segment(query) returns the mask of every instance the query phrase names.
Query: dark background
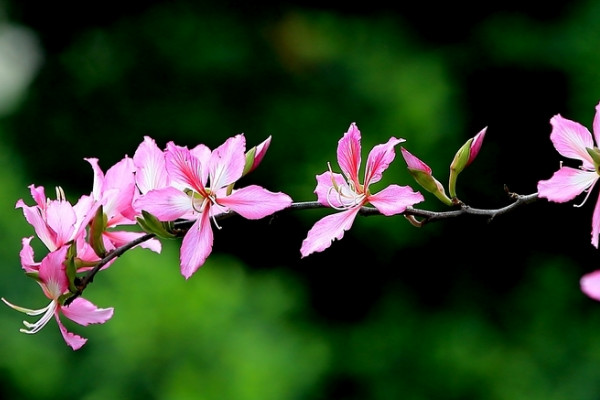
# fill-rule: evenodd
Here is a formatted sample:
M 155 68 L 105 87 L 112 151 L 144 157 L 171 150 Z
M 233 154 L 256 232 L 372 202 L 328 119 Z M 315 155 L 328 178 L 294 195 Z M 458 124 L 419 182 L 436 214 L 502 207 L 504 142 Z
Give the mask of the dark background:
M 467 7 L 449 3 L 365 4 L 344 7 L 290 2 L 268 5 L 231 2 L 218 5 L 189 1 L 122 2 L 41 4 L 32 1 L 4 2 L 4 25 L 23 28 L 36 45 L 39 61 L 31 78 L 0 120 L 4 234 L 2 296 L 23 307 L 43 307 L 45 299 L 19 268 L 20 239 L 34 233 L 13 205 L 20 198 L 32 205 L 27 186 L 63 187 L 72 201 L 91 190 L 92 172 L 84 157 L 98 157 L 104 171 L 126 154 L 130 156 L 146 135 L 163 147 L 169 140 L 191 147 L 203 142 L 213 149 L 229 137 L 244 132 L 249 148 L 272 134 L 272 144 L 261 166 L 244 181 L 287 193 L 296 201 L 314 200 L 315 175 L 324 172 L 329 160 L 336 171 L 335 146 L 352 121 L 362 131 L 363 165 L 369 150 L 393 136 L 407 139 L 402 145 L 430 165 L 438 179 L 446 185 L 449 165 L 458 147 L 486 126 L 488 130 L 479 157 L 459 176 L 458 197 L 475 208 L 499 208 L 510 202 L 503 188 L 522 194 L 535 193 L 538 180 L 549 178 L 562 161 L 549 140 L 551 117 L 559 113 L 590 128 L 600 95 L 600 49 L 599 5 L 590 0 L 545 6 L 509 0 Z M 439 222 L 417 229 L 400 217 L 359 217 L 349 232 L 326 251 L 301 259 L 299 249 L 308 229 L 328 210 L 293 211 L 259 221 L 228 219 L 215 234 L 214 250 L 208 262 L 186 282 L 178 272 L 178 242 L 167 242 L 161 256 L 136 248 L 99 275 L 85 295 L 101 307 L 115 306 L 115 317 L 102 326 L 81 327 L 65 321 L 70 330 L 90 339 L 78 353 L 66 347 L 53 321 L 33 338 L 17 332 L 23 316 L 8 308 L 1 314 L 0 387 L 5 398 L 86 398 L 326 399 L 597 399 L 600 392 L 600 306 L 579 292 L 579 278 L 598 267 L 598 252 L 590 245 L 591 216 L 597 193 L 580 208 L 540 200 L 491 221 L 469 217 Z M 397 150 L 397 157 L 373 191 L 394 183 L 417 188 Z M 427 192 L 420 208 L 441 211 L 447 209 Z

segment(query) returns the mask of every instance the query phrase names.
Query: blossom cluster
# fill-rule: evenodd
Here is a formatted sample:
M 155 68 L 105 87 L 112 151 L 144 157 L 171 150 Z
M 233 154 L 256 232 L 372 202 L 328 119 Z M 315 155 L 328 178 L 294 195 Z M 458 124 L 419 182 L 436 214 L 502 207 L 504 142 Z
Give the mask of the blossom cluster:
M 113 315 L 113 308 L 100 308 L 82 297 L 82 292 L 95 273 L 110 267 L 123 252 L 137 246 L 161 253 L 161 238 L 182 238 L 179 263 L 180 272 L 187 280 L 203 265 L 211 253 L 214 239 L 213 228 L 221 229 L 219 222 L 225 215 L 236 215 L 248 219 L 260 219 L 300 204 L 283 192 L 273 192 L 257 185 L 237 187 L 238 181 L 260 165 L 270 145 L 271 137 L 247 151 L 244 134 L 237 134 L 213 150 L 203 144 L 190 148 L 170 142 L 161 150 L 151 137 L 145 137 L 131 158 L 127 156 L 104 172 L 95 158 L 86 158 L 93 171 L 92 192 L 80 197 L 76 203 L 69 202 L 61 188 L 56 188 L 56 199 L 47 198 L 44 187 L 30 185 L 34 206 L 29 206 L 21 199 L 15 203 L 48 251 L 41 261 L 37 261 L 31 243 L 35 236 L 23 238 L 20 256 L 22 270 L 39 284 L 50 303 L 41 309 L 30 309 L 18 306 L 2 298 L 7 305 L 31 316 L 42 315 L 36 323 L 24 322 L 23 333 L 36 333 L 54 317 L 66 343 L 76 351 L 88 340 L 68 331 L 60 320 L 63 316 L 81 325 L 107 322 Z M 359 213 L 369 211 L 386 216 L 403 215 L 416 227 L 427 221 L 415 218 L 420 215 L 426 219 L 436 214 L 424 211 L 420 214 L 413 206 L 424 201 L 424 196 L 410 187 L 391 184 L 378 191 L 372 189 L 395 158 L 395 148 L 406 139 L 393 137 L 371 149 L 361 173 L 361 132 L 353 122 L 337 144 L 337 163 L 341 173 L 334 171 L 330 163 L 324 172 L 315 176 L 317 205 L 334 211 L 315 223 L 300 246 L 301 257 L 326 250 L 350 229 Z M 562 165 L 549 180 L 539 180 L 537 197 L 561 203 L 570 201 L 585 191 L 587 198 L 600 176 L 600 102 L 593 123 L 593 135 L 582 125 L 556 114 L 551 120 L 551 140 L 560 155 L 582 162 L 578 169 Z M 399 148 L 406 166 L 417 184 L 449 207 L 467 212 L 469 208 L 457 196 L 456 187 L 458 176 L 479 155 L 487 130 L 487 126 L 461 146 L 450 163 L 447 189 L 434 175 L 430 166 L 403 147 Z M 600 301 L 600 269 L 581 278 L 581 289 L 592 298 Z M 592 246 L 598 247 L 600 232 L 600 198 L 592 216 Z M 135 231 L 125 226 L 138 226 L 142 231 Z

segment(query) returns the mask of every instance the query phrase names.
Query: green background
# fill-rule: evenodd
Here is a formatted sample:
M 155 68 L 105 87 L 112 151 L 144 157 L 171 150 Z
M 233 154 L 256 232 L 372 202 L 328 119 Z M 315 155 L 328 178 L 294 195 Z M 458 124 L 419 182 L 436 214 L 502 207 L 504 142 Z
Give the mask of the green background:
M 48 303 L 35 283 L 23 275 L 18 257 L 22 239 L 34 233 L 15 204 L 19 198 L 32 205 L 28 184 L 42 185 L 50 197 L 60 184 L 73 202 L 91 191 L 92 171 L 84 157 L 98 157 L 104 170 L 133 152 L 146 135 L 163 147 L 169 141 L 192 147 L 201 142 L 213 148 L 232 135 L 244 132 L 249 148 L 272 135 L 272 144 L 261 166 L 244 181 L 289 194 L 296 201 L 314 201 L 315 175 L 325 172 L 328 161 L 336 171 L 336 143 L 353 121 L 362 132 L 363 164 L 369 150 L 393 136 L 407 139 L 403 146 L 429 164 L 438 180 L 446 184 L 449 164 L 459 146 L 486 126 L 488 130 L 480 155 L 459 177 L 458 196 L 472 207 L 497 208 L 510 203 L 503 187 L 521 194 L 535 193 L 538 180 L 549 178 L 562 161 L 549 140 L 551 117 L 559 113 L 590 128 L 600 93 L 600 3 L 583 0 L 541 7 L 519 1 L 492 2 L 467 8 L 448 3 L 334 7 L 288 2 L 268 6 L 243 2 L 212 3 L 177 1 L 40 4 L 34 1 L 3 1 L 0 28 L 0 104 L 0 266 L 0 295 L 16 304 L 37 309 Z M 597 193 L 581 208 L 539 201 L 493 220 L 460 218 L 414 228 L 402 216 L 358 218 L 349 232 L 326 251 L 301 259 L 299 249 L 308 229 L 328 210 L 293 211 L 259 221 L 227 219 L 216 233 L 214 249 L 206 264 L 187 281 L 178 273 L 178 241 L 167 241 L 160 255 L 139 248 L 129 252 L 95 278 L 84 296 L 101 307 L 115 307 L 114 317 L 105 324 L 82 327 L 65 320 L 68 329 L 90 340 L 76 353 L 65 345 L 54 321 L 33 337 L 19 332 L 24 315 L 5 307 L 0 314 L 0 395 L 10 399 L 357 399 L 591 400 L 600 397 L 600 305 L 579 292 L 580 275 L 600 267 L 598 251 L 590 245 L 591 216 Z M 394 182 L 416 188 L 399 153 L 374 191 Z M 425 192 L 424 210 L 446 210 L 433 196 Z

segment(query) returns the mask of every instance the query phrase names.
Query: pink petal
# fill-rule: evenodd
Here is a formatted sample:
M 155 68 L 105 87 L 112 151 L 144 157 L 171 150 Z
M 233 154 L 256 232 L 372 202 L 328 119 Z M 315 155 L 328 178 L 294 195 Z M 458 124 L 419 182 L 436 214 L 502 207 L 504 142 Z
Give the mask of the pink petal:
M 314 252 L 320 252 L 328 248 L 334 240 L 341 240 L 345 232 L 350 229 L 361 207 L 354 207 L 342 212 L 329 215 L 316 222 L 309 232 L 306 238 L 303 242 L 300 251 L 303 258 Z
M 133 162 L 136 169 L 135 178 L 137 186 L 142 193 L 146 193 L 151 190 L 167 186 L 168 182 L 167 173 L 165 165 L 164 152 L 158 148 L 153 138 L 145 136 L 143 141 L 136 150 L 133 157 Z
M 218 147 L 212 152 L 209 163 L 209 168 L 211 181 L 210 184 L 213 189 L 222 188 L 238 180 L 242 175 L 245 164 L 245 137 L 240 134 L 226 140 L 225 143 Z
M 96 200 L 100 200 L 102 195 L 104 184 L 104 174 L 99 165 L 97 158 L 84 158 L 85 162 L 86 161 L 92 166 L 94 178 L 93 181 L 93 187 L 92 192 L 93 196 Z
M 68 249 L 66 245 L 57 250 L 49 253 L 42 259 L 39 269 L 39 278 L 43 283 L 45 294 L 52 299 L 56 299 L 68 289 L 68 279 L 66 274 L 64 262 L 66 261 L 66 256 Z
M 279 192 L 277 193 L 271 192 L 259 186 L 252 185 L 234 191 L 231 195 L 218 199 L 217 202 L 222 205 L 228 207 L 245 218 L 250 219 L 259 219 L 291 206 L 292 200 L 287 194 Z
M 576 122 L 564 118 L 558 114 L 551 118 L 552 130 L 550 137 L 556 149 L 561 155 L 565 157 L 583 161 L 585 169 L 594 169 L 594 164 L 591 156 L 587 153 L 586 148 L 594 148 L 594 143 L 591 134 L 587 128 Z
M 45 190 L 43 186 L 37 187 L 33 185 L 29 186 L 32 197 L 38 206 L 43 210 L 45 210 L 47 199 L 45 195 Z
M 20 258 L 22 267 L 25 272 L 35 272 L 39 270 L 40 263 L 34 261 L 34 251 L 30 243 L 34 236 L 32 236 L 22 239 L 22 249 L 20 252 Z
M 332 188 L 334 183 L 339 187 L 347 185 L 345 178 L 340 174 L 327 171 L 322 174 L 317 176 L 316 177 L 318 183 L 314 192 L 317 196 L 319 202 L 323 205 L 329 207 L 342 207 L 342 203 L 338 200 L 337 192 Z
M 122 246 L 146 234 L 145 232 L 141 233 L 140 232 L 120 231 L 107 231 L 102 234 L 112 245 L 112 248 L 107 248 L 109 251 L 113 248 L 117 248 Z M 161 242 L 156 239 L 151 239 L 143 242 L 138 246 L 149 249 L 157 253 L 161 253 Z
M 69 319 L 83 326 L 86 326 L 90 324 L 100 324 L 105 322 L 113 316 L 114 308 L 99 308 L 88 300 L 78 296 L 70 305 L 61 307 L 61 312 Z
M 595 142 L 598 145 L 600 145 L 600 103 L 598 103 L 595 108 L 596 111 L 595 116 L 593 122 L 593 130 Z
M 31 207 L 26 205 L 20 200 L 16 204 L 17 208 L 21 207 L 26 220 L 33 227 L 35 232 L 38 237 L 46 246 L 51 251 L 56 250 L 56 233 L 50 228 L 41 214 L 38 206 Z
M 408 168 L 411 169 L 424 172 L 429 175 L 433 174 L 432 173 L 432 169 L 426 164 L 418 158 L 410 153 L 403 147 L 401 147 L 401 153 L 406 163 Z
M 358 176 L 361 160 L 361 134 L 355 123 L 352 123 L 348 130 L 338 142 L 337 153 L 337 157 L 338 163 L 343 173 L 351 180 L 352 180 L 357 188 L 360 184 Z
M 49 227 L 56 233 L 55 243 L 56 247 L 61 246 L 75 237 L 77 232 L 77 217 L 72 205 L 66 201 L 58 200 L 53 200 L 48 205 L 46 212 L 46 221 Z
M 600 229 L 600 196 L 595 205 L 592 218 L 592 225 L 591 242 L 594 247 L 598 248 Z
M 389 216 L 402 213 L 406 210 L 406 208 L 420 202 L 424 201 L 424 198 L 422 194 L 418 192 L 414 192 L 411 187 L 407 186 L 390 185 L 381 191 L 368 197 L 368 201 L 384 215 Z
M 191 198 L 181 191 L 172 187 L 168 187 L 160 189 L 152 190 L 134 201 L 134 208 L 140 212 L 143 210 L 152 214 L 162 221 L 173 221 L 183 216 L 192 211 Z
M 87 339 L 67 331 L 65 327 L 60 320 L 58 313 L 54 314 L 58 325 L 63 338 L 69 347 L 70 346 L 74 351 L 80 349 L 87 341 Z
M 168 142 L 165 155 L 166 168 L 170 179 L 198 192 L 203 194 L 205 181 L 203 179 L 203 174 L 202 170 L 204 167 L 197 158 L 193 156 L 187 148 L 175 145 L 173 142 Z
M 180 265 L 182 275 L 187 279 L 197 271 L 204 263 L 212 251 L 213 241 L 213 233 L 208 213 L 202 213 L 200 218 L 196 220 L 183 239 L 180 254 Z
M 387 169 L 390 163 L 394 160 L 395 156 L 394 146 L 405 141 L 404 139 L 398 139 L 392 136 L 387 143 L 375 146 L 370 152 L 367 159 L 364 185 L 367 186 L 380 180 L 383 172 Z
M 599 177 L 596 172 L 586 171 L 569 167 L 563 167 L 556 171 L 549 180 L 543 180 L 539 181 L 537 187 L 540 198 L 545 198 L 551 201 L 562 203 L 573 199 L 594 184 Z
M 600 301 L 600 270 L 597 270 L 590 273 L 584 275 L 580 280 L 580 285 L 582 292 L 591 298 Z

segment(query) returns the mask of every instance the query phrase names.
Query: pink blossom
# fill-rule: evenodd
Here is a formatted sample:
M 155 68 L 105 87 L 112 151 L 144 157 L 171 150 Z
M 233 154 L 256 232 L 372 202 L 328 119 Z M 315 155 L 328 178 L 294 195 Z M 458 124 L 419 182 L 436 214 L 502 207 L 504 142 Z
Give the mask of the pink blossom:
M 551 118 L 552 131 L 550 137 L 555 148 L 564 157 L 580 161 L 579 169 L 567 166 L 561 166 L 550 179 L 538 181 L 538 192 L 540 198 L 545 198 L 550 201 L 562 203 L 572 200 L 581 193 L 586 192 L 584 203 L 600 176 L 598 172 L 600 156 L 597 146 L 600 142 L 600 102 L 596 107 L 596 111 L 593 123 L 593 137 L 589 130 L 581 124 L 565 118 L 558 114 Z M 600 199 L 598 199 L 593 212 L 592 221 L 591 244 L 598 248 L 600 228 Z
M 57 199 L 53 200 L 46 198 L 44 187 L 29 185 L 30 191 L 36 205 L 28 207 L 22 199 L 17 201 L 16 208 L 22 208 L 25 218 L 33 227 L 37 236 L 50 251 L 54 251 L 72 241 L 76 243 L 78 258 L 84 261 L 93 262 L 100 259 L 85 241 L 86 227 L 96 212 L 98 205 L 91 196 L 82 196 L 74 206 L 66 198 L 61 188 L 57 188 Z M 34 253 L 30 243 L 33 237 L 23 239 L 22 243 L 21 258 L 22 265 L 26 272 L 37 269 L 40 263 L 34 261 Z
M 241 134 L 227 140 L 224 144 L 212 151 L 204 145 L 200 145 L 190 150 L 186 147 L 177 146 L 173 142 L 169 142 L 165 151 L 165 163 L 168 176 L 169 186 L 150 190 L 133 203 L 138 211 L 144 210 L 152 214 L 162 221 L 173 221 L 177 219 L 186 219 L 194 222 L 183 238 L 180 255 L 181 274 L 187 279 L 203 264 L 212 251 L 213 235 L 211 219 L 219 229 L 215 216 L 233 211 L 247 219 L 259 219 L 290 206 L 293 200 L 285 193 L 274 193 L 255 185 L 248 186 L 236 190 L 231 187 L 242 176 L 246 159 L 245 152 L 245 137 Z
M 89 162 L 94 172 L 94 178 L 92 194 L 93 199 L 100 204 L 106 221 L 101 228 L 102 247 L 107 251 L 120 247 L 144 235 L 145 233 L 114 229 L 123 225 L 133 225 L 137 223 L 135 219 L 137 214 L 132 205 L 136 191 L 135 176 L 135 167 L 132 159 L 127 156 L 108 169 L 105 175 L 100 167 L 96 158 L 85 158 Z M 140 247 L 148 248 L 160 254 L 161 244 L 156 238 L 140 243 Z
M 64 265 L 68 249 L 66 245 L 57 250 L 49 253 L 42 261 L 39 267 L 39 274 L 38 281 L 44 293 L 51 301 L 47 306 L 40 309 L 30 309 L 14 305 L 3 298 L 2 301 L 10 307 L 31 316 L 42 315 L 36 323 L 23 322 L 27 329 L 23 328 L 19 331 L 29 334 L 34 334 L 41 330 L 50 320 L 54 316 L 65 342 L 76 351 L 86 343 L 87 339 L 67 331 L 60 318 L 60 314 L 83 326 L 95 323 L 104 323 L 113 316 L 113 308 L 101 309 L 84 298 L 78 297 L 68 306 L 61 304 L 70 293 L 68 288 L 69 284 Z
M 361 207 L 369 203 L 379 210 L 382 214 L 388 216 L 403 213 L 407 207 L 424 200 L 423 196 L 419 192 L 415 192 L 408 186 L 389 185 L 378 193 L 372 194 L 369 188 L 371 184 L 380 181 L 382 174 L 388 167 L 395 157 L 394 146 L 405 140 L 392 137 L 387 143 L 375 146 L 368 155 L 363 184 L 358 177 L 361 160 L 360 131 L 354 122 L 338 143 L 337 154 L 338 163 L 344 175 L 332 172 L 331 169 L 316 177 L 317 181 L 316 194 L 320 203 L 341 212 L 329 215 L 316 222 L 309 232 L 301 247 L 301 253 L 303 258 L 314 252 L 319 252 L 328 248 L 334 240 L 341 240 L 345 231 L 350 229 Z

